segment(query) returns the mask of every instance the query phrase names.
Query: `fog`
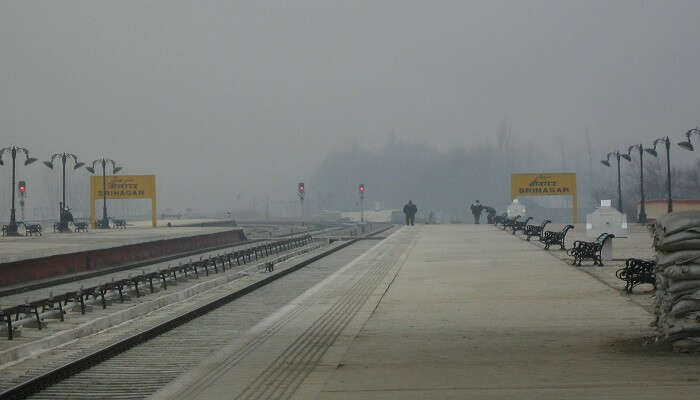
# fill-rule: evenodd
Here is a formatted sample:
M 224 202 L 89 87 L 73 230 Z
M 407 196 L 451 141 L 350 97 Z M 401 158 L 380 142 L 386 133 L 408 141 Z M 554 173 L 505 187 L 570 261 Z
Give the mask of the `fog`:
M 281 216 L 292 211 L 297 181 L 307 182 L 309 208 L 354 208 L 357 183 L 366 183 L 368 202 L 381 201 L 382 208 L 398 208 L 411 197 L 425 208 L 452 213 L 476 198 L 500 206 L 507 204 L 510 172 L 570 171 L 578 172 L 582 202 L 595 202 L 593 185 L 614 185 L 615 171 L 598 163 L 607 152 L 668 135 L 674 143 L 683 139 L 683 132 L 700 124 L 700 23 L 700 3 L 693 1 L 642 2 L 638 1 L 334 1 L 272 1 L 29 2 L 0 2 L 0 148 L 14 144 L 28 148 L 32 156 L 46 159 L 50 153 L 68 151 L 89 162 L 104 155 L 117 161 L 125 174 L 156 174 L 159 211 L 191 209 L 206 213 L 255 208 L 260 214 L 266 202 Z M 18 169 L 18 176 L 28 181 L 28 209 L 58 210 L 60 175 L 37 163 Z M 84 214 L 89 204 L 86 170 L 69 174 L 69 204 Z M 7 155 L 0 171 L 0 218 L 9 215 L 10 171 Z M 673 147 L 673 166 L 690 166 L 699 155 Z

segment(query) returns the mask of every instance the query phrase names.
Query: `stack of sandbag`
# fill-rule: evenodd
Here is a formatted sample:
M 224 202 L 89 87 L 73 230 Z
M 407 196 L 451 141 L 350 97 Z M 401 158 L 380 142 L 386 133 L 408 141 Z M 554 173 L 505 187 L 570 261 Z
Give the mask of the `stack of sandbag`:
M 657 287 L 656 296 L 656 323 L 664 338 L 673 343 L 674 348 L 681 351 L 700 351 L 700 211 L 687 211 L 667 214 L 656 221 L 652 227 L 653 231 L 657 265 L 656 270 Z

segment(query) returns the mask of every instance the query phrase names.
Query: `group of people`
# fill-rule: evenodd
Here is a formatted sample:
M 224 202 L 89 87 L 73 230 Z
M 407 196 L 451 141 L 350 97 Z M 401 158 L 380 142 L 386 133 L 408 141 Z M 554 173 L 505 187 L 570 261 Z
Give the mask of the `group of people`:
M 487 206 L 482 205 L 478 199 L 469 207 L 474 218 L 474 224 L 480 224 L 481 214 L 485 211 L 487 215 L 487 223 L 491 224 L 493 223 L 497 212 L 493 207 Z M 407 204 L 405 204 L 403 208 L 403 213 L 405 214 L 406 226 L 414 225 L 415 220 L 415 216 L 418 210 L 416 205 L 410 200 Z
M 470 207 L 470 209 L 474 218 L 474 224 L 480 224 L 480 220 L 482 212 L 486 210 L 487 216 L 487 223 L 490 224 L 494 223 L 494 221 L 497 211 L 493 207 L 487 206 L 482 205 L 478 199 Z

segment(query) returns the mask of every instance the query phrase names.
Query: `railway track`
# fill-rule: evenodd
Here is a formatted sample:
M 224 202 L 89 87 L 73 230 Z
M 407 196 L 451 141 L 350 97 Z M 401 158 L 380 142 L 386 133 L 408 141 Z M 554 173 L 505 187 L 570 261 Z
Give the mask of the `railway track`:
M 329 249 L 313 254 L 250 285 L 228 292 L 222 287 L 217 289 L 220 293 L 194 309 L 180 313 L 139 332 L 120 338 L 110 345 L 88 353 L 72 361 L 43 372 L 29 380 L 0 393 L 0 398 L 25 398 L 33 394 L 37 398 L 93 398 L 97 396 L 104 398 L 141 398 L 155 392 L 160 387 L 199 362 L 218 347 L 231 340 L 230 333 L 245 329 L 246 324 L 235 318 L 230 318 L 232 306 L 246 317 L 248 307 L 260 307 L 259 301 L 250 296 L 242 297 L 249 294 L 264 295 L 263 290 L 280 278 L 352 245 L 362 238 L 357 238 L 334 246 Z M 290 290 L 290 280 L 285 279 L 285 285 L 279 284 L 290 297 L 277 304 L 262 303 L 268 307 L 263 313 L 270 313 L 300 292 Z M 292 285 L 308 285 L 323 278 L 313 280 L 300 276 L 298 280 L 291 279 Z M 390 229 L 390 226 L 364 236 L 369 237 Z M 314 269 L 306 270 L 313 274 L 318 269 Z
M 79 284 L 83 281 L 94 278 L 115 275 L 121 272 L 139 269 L 148 271 L 158 264 L 184 262 L 194 257 L 210 257 L 221 253 L 252 246 L 259 243 L 272 240 L 290 237 L 301 234 L 324 235 L 335 231 L 348 229 L 342 226 L 313 228 L 306 231 L 291 232 L 267 237 L 260 235 L 255 238 L 257 231 L 249 240 L 242 242 L 170 255 L 114 267 L 106 268 L 81 274 L 68 276 L 37 282 L 30 282 L 26 284 L 0 290 L 0 303 L 9 297 L 16 295 L 23 294 L 22 298 L 31 297 L 31 294 L 24 294 L 29 292 L 44 289 L 50 289 L 60 285 L 71 284 Z

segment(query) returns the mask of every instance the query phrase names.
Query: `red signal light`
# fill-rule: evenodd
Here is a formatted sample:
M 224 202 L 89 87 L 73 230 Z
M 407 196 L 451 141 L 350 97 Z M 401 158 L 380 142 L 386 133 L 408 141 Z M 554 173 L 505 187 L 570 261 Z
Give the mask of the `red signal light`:
M 365 187 L 362 183 L 360 186 L 359 184 L 359 191 L 363 192 L 365 191 Z
M 300 192 L 304 192 L 305 190 L 305 188 L 303 183 L 301 183 L 298 185 L 298 189 Z
M 18 185 L 18 188 L 20 192 L 24 193 L 26 190 L 26 183 L 24 181 L 20 181 Z

